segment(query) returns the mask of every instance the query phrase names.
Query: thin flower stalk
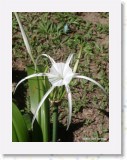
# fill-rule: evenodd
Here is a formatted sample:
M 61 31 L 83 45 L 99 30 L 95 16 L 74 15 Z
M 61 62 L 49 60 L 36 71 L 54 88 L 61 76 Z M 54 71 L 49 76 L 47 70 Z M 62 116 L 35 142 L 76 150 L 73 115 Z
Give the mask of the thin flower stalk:
M 57 102 L 53 102 L 53 106 L 52 104 L 53 110 L 53 128 L 52 133 L 53 131 L 52 136 L 52 142 L 56 142 L 57 140 L 57 135 L 58 131 L 57 133 L 58 127 L 58 103 Z

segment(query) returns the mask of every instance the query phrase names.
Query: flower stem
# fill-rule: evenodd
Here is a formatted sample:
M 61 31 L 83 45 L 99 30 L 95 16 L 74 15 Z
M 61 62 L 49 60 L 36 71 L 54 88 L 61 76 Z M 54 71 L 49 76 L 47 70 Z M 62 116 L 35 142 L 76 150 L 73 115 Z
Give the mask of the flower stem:
M 58 125 L 58 103 L 54 103 L 53 106 L 54 107 L 53 114 L 53 130 L 52 137 L 52 141 L 55 142 L 57 141 L 57 137 Z
M 40 113 L 41 112 L 40 122 L 41 120 L 40 124 L 42 129 L 43 135 L 43 142 L 48 142 L 49 140 L 49 107 L 45 105 L 43 105 L 39 112 Z

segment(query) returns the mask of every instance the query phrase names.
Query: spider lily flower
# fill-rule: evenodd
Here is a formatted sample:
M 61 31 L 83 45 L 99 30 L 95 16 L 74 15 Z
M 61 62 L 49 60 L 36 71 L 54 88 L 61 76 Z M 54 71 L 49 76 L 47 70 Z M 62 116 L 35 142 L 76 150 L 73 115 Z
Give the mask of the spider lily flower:
M 16 86 L 15 91 L 19 85 L 24 81 L 31 78 L 36 77 L 43 76 L 47 76 L 49 81 L 50 82 L 52 86 L 51 87 L 42 98 L 35 112 L 34 116 L 32 120 L 32 128 L 38 112 L 40 108 L 44 102 L 45 100 L 53 90 L 54 88 L 58 86 L 59 87 L 64 85 L 68 96 L 68 100 L 69 114 L 67 122 L 67 131 L 69 127 L 71 122 L 72 112 L 72 96 L 71 91 L 69 85 L 70 81 L 74 78 L 78 78 L 87 80 L 92 82 L 102 89 L 104 92 L 105 93 L 106 93 L 104 89 L 99 83 L 92 79 L 88 77 L 80 75 L 77 73 L 73 72 L 69 65 L 72 59 L 73 55 L 74 54 L 70 54 L 66 61 L 66 63 L 60 62 L 61 63 L 56 63 L 53 58 L 46 54 L 42 54 L 42 56 L 44 56 L 48 58 L 51 62 L 52 65 L 50 69 L 49 73 L 39 73 L 33 74 L 29 76 L 26 77 L 20 81 L 18 83 Z

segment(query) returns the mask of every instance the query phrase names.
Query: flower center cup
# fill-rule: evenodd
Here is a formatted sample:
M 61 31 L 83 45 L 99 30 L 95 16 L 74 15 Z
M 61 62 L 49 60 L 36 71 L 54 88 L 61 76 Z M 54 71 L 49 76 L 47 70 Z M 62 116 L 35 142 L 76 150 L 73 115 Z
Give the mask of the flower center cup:
M 60 86 L 69 84 L 72 79 L 74 75 L 74 74 L 72 70 L 69 66 L 68 64 L 66 67 L 66 64 L 61 62 L 62 63 L 55 63 L 55 65 L 52 65 L 51 69 L 50 67 L 50 72 L 48 78 L 52 85 L 55 86 Z

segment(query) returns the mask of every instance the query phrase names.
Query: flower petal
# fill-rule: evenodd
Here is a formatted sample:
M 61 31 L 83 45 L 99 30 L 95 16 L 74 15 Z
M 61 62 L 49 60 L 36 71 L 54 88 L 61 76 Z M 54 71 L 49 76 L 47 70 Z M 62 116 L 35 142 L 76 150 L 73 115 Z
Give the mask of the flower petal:
M 14 94 L 16 90 L 19 85 L 26 80 L 34 77 L 42 76 L 46 76 L 46 74 L 42 73 L 36 73 L 38 74 L 33 74 L 26 77 L 19 81 L 14 90 Z
M 58 69 L 56 63 L 53 58 L 52 59 L 49 55 L 45 54 L 42 54 L 42 56 L 44 56 L 48 58 L 49 58 L 49 59 L 51 62 L 56 71 L 58 72 Z
M 69 73 L 64 77 L 63 82 L 65 85 L 68 85 L 73 78 L 76 74 L 72 72 L 72 73 L 67 72 Z
M 66 61 L 66 64 L 69 65 L 72 59 L 74 54 L 70 54 Z
M 72 112 L 72 97 L 69 85 L 65 85 L 66 90 L 68 95 L 68 100 L 69 114 L 67 124 L 67 131 L 69 127 L 71 122 Z
M 35 112 L 34 116 L 32 120 L 32 130 L 33 128 L 33 124 L 36 118 L 37 114 L 43 103 L 48 96 L 53 90 L 55 87 L 56 86 L 52 86 L 46 93 L 41 100 Z
M 35 71 L 37 70 L 37 63 L 38 63 L 38 61 L 41 56 L 43 56 L 43 54 L 37 56 L 36 61 L 35 60 L 36 68 L 35 68 Z M 47 66 L 48 63 L 46 62 L 46 64 L 43 65 Z M 44 54 L 45 55 L 45 54 Z M 50 58 L 51 58 L 51 57 Z
M 56 85 L 60 86 L 62 83 L 62 81 L 60 77 L 57 77 L 59 76 L 51 73 L 46 73 L 47 76 L 49 81 L 53 86 L 58 86 Z
M 37 64 L 38 60 L 42 55 L 42 54 L 38 56 L 37 57 L 35 63 L 35 71 L 37 71 Z
M 50 60 L 52 65 L 56 71 L 58 73 L 59 73 L 58 68 L 55 61 L 53 61 L 55 60 L 48 55 L 46 54 L 42 54 L 37 58 L 36 62 L 36 64 L 38 59 L 41 55 L 46 57 L 50 59 L 48 60 Z
M 73 57 L 73 54 L 70 54 L 66 61 L 63 73 L 64 75 Z
M 42 54 L 42 56 L 44 56 L 48 58 L 49 58 L 50 62 L 51 60 L 52 65 L 56 63 L 53 58 L 52 59 L 49 55 L 45 54 Z
M 62 77 L 65 64 L 66 63 L 59 62 L 61 63 L 56 63 L 54 68 L 54 65 L 52 65 L 52 67 L 50 69 L 50 73 L 55 75 L 60 76 Z M 57 67 L 57 72 L 56 70 Z
M 92 82 L 102 89 L 105 94 L 107 95 L 106 91 L 105 90 L 99 83 L 92 79 L 88 77 L 79 75 L 75 75 L 74 78 L 79 78 L 91 81 Z

